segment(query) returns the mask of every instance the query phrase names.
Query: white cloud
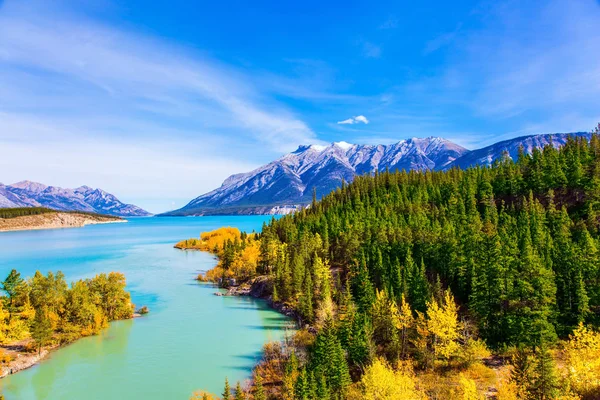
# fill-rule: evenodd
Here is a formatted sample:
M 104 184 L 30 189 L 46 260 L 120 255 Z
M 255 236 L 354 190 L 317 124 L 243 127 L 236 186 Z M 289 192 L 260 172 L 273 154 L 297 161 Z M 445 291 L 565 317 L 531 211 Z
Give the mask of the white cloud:
M 369 121 L 364 115 L 360 115 L 358 116 L 354 116 L 345 120 L 336 123 L 342 125 L 347 124 L 356 124 L 360 123 L 367 124 L 369 123 Z
M 354 121 L 355 119 L 356 123 L 361 122 L 368 125 L 369 121 L 365 116 L 361 115 L 358 116 L 354 117 Z

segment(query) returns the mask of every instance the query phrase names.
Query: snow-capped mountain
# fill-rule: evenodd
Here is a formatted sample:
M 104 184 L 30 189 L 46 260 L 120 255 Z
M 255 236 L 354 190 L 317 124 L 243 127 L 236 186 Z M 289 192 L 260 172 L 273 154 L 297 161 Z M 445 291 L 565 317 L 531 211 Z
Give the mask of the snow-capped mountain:
M 126 204 L 119 201 L 115 196 L 100 189 L 94 189 L 87 186 L 83 186 L 73 189 L 67 189 L 29 181 L 23 181 L 10 185 L 0 184 L 0 208 L 17 207 L 44 207 L 66 211 L 81 211 L 120 216 L 147 216 L 152 214 L 134 205 Z
M 270 213 L 274 206 L 305 204 L 309 202 L 315 189 L 319 197 L 326 194 L 340 186 L 342 181 L 351 182 L 356 175 L 386 170 L 405 169 L 423 170 L 444 168 L 469 150 L 442 138 L 431 137 L 422 139 L 413 138 L 389 145 L 357 145 L 344 142 L 335 142 L 328 146 L 312 145 L 300 146 L 297 150 L 251 172 L 233 175 L 226 179 L 221 187 L 197 198 L 181 209 L 167 214 L 172 215 L 180 215 L 242 213 Z
M 193 200 L 183 208 L 164 214 L 169 215 L 251 214 L 263 214 L 278 213 L 282 210 L 290 210 L 309 203 L 314 189 L 320 197 L 339 187 L 342 181 L 351 182 L 356 175 L 386 170 L 445 170 L 453 167 L 466 168 L 477 165 L 490 165 L 507 151 L 511 158 L 516 159 L 520 146 L 527 153 L 551 143 L 556 147 L 563 146 L 569 136 L 584 136 L 589 139 L 591 133 L 577 132 L 525 136 L 503 141 L 481 149 L 471 151 L 443 138 L 431 137 L 422 139 L 413 138 L 389 145 L 357 145 L 344 142 L 335 142 L 328 146 L 314 145 L 301 146 L 295 151 L 250 172 L 233 175 L 226 179 L 220 187 Z

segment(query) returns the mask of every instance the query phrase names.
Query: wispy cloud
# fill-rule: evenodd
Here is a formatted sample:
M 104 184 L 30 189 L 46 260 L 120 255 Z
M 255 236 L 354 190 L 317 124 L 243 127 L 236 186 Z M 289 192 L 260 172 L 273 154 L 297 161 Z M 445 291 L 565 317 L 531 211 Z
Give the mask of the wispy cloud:
M 151 112 L 155 114 L 187 114 L 190 123 L 203 125 L 207 119 L 213 125 L 218 125 L 222 115 L 226 116 L 224 125 L 229 128 L 233 123 L 254 140 L 261 141 L 278 151 L 286 150 L 291 142 L 304 142 L 313 140 L 316 136 L 309 127 L 281 104 L 262 96 L 259 90 L 251 85 L 242 72 L 166 42 L 119 30 L 87 20 L 60 13 L 42 18 L 13 2 L 8 2 L 0 13 L 0 80 L 10 82 L 17 78 L 30 91 L 16 95 L 27 103 L 27 95 L 44 100 L 44 91 L 56 94 L 45 99 L 47 103 L 37 104 L 43 108 L 54 108 L 61 104 L 65 109 L 75 107 L 73 111 L 91 112 L 90 101 L 81 105 L 76 98 L 84 94 L 94 96 L 94 106 L 101 106 L 98 112 L 118 113 L 123 106 L 130 111 Z M 42 87 L 26 85 L 29 78 L 44 83 Z M 3 89 L 4 98 L 11 98 L 14 93 L 6 93 L 12 86 Z M 25 106 L 18 104 L 2 104 L 3 108 Z M 57 97 L 64 101 L 57 102 Z
M 158 187 L 165 197 L 164 208 L 155 208 L 150 211 L 164 211 L 171 207 L 168 198 L 191 198 L 215 188 L 230 174 L 248 170 L 304 143 L 318 142 L 313 130 L 288 107 L 257 86 L 246 71 L 226 65 L 199 52 L 154 37 L 116 28 L 40 1 L 24 3 L 10 0 L 0 6 L 0 166 L 2 182 L 33 179 L 64 186 L 87 184 L 101 187 L 127 199 L 155 195 Z M 248 148 L 260 148 L 261 152 L 250 152 Z
M 428 110 L 443 117 L 434 134 L 449 136 L 454 132 L 470 131 L 469 145 L 488 144 L 500 135 L 506 138 L 518 135 L 562 131 L 589 130 L 600 117 L 600 111 L 596 105 L 600 96 L 600 58 L 590 56 L 600 53 L 600 32 L 597 28 L 597 22 L 600 18 L 600 3 L 594 0 L 569 1 L 565 0 L 551 0 L 539 6 L 521 7 L 509 2 L 494 3 L 482 13 L 473 13 L 469 21 L 427 43 L 424 50 L 425 55 L 445 47 L 447 51 L 438 55 L 445 62 L 431 67 L 428 74 L 415 77 L 389 90 L 385 106 L 388 113 L 395 109 L 423 115 Z
M 358 115 L 360 116 L 354 116 L 350 118 L 337 122 L 337 124 L 341 125 L 345 125 L 349 124 L 349 125 L 362 123 L 365 124 L 369 124 L 369 120 L 363 115 Z

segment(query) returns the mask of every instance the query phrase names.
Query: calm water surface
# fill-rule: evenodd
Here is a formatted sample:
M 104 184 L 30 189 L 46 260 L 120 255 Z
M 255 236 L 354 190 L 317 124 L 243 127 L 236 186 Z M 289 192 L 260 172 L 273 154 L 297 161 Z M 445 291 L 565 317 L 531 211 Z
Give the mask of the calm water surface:
M 99 336 L 85 338 L 55 352 L 39 365 L 0 380 L 0 389 L 7 399 L 145 399 L 187 399 L 193 391 L 202 388 L 220 394 L 225 376 L 232 382 L 247 379 L 264 343 L 282 338 L 289 321 L 279 314 L 268 309 L 263 301 L 246 298 L 214 296 L 215 288 L 193 281 L 197 274 L 214 266 L 216 260 L 207 253 L 178 251 L 172 245 L 181 239 L 199 236 L 200 232 L 224 226 L 235 226 L 247 231 L 258 230 L 268 217 L 251 216 L 247 217 L 133 218 L 129 223 L 100 225 L 69 229 L 0 233 L 0 278 L 4 279 L 12 268 L 18 269 L 23 276 L 30 277 L 36 271 L 62 270 L 69 281 L 92 276 L 98 272 L 117 271 L 125 273 L 134 303 L 148 306 L 151 312 L 147 317 L 114 323 Z

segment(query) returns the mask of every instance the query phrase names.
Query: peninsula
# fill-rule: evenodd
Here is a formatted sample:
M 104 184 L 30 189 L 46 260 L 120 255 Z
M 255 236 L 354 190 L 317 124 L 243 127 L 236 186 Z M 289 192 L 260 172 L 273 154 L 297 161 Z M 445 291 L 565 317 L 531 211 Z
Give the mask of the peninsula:
M 0 232 L 10 231 L 27 230 L 49 229 L 82 227 L 86 225 L 112 223 L 122 223 L 127 221 L 120 217 L 82 212 L 78 212 L 58 211 L 46 208 L 30 207 L 32 208 L 16 208 L 0 209 Z

